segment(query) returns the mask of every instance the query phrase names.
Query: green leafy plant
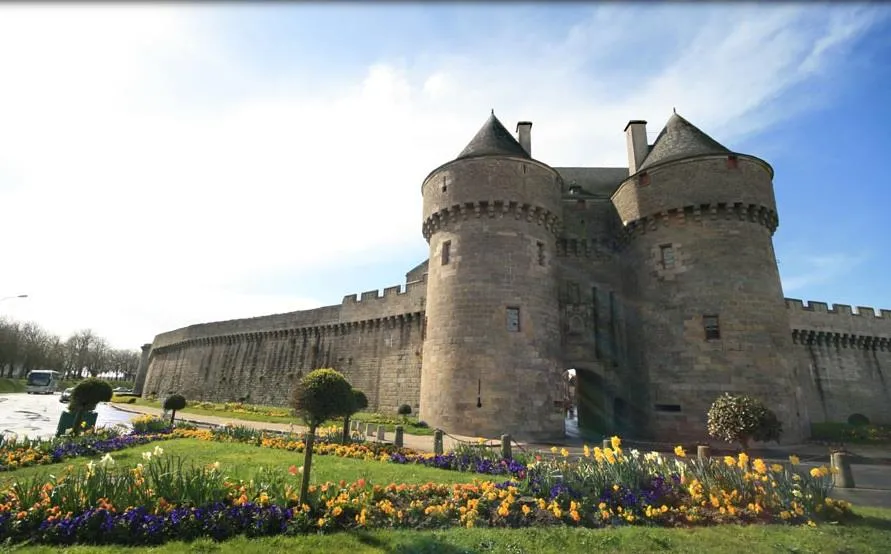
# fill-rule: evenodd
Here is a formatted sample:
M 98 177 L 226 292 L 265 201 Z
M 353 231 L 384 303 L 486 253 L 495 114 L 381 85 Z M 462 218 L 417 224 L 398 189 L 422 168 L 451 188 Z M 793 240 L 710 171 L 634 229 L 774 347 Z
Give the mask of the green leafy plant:
M 356 397 L 351 386 L 342 374 L 332 369 L 318 369 L 307 374 L 299 383 L 293 393 L 292 402 L 295 412 L 301 418 L 308 428 L 305 451 L 304 470 L 300 494 L 301 504 L 307 497 L 310 479 L 313 440 L 317 428 L 328 419 L 346 416 L 355 412 Z
M 403 423 L 407 422 L 407 418 L 412 412 L 412 407 L 408 404 L 401 404 L 398 408 L 397 413 L 401 416 Z
M 342 442 L 345 444 L 350 441 L 350 422 L 351 418 L 354 414 L 367 408 L 368 406 L 368 400 L 366 395 L 360 390 L 356 389 L 352 389 L 352 405 L 349 411 L 344 414 L 344 419 L 342 433 Z
M 187 404 L 185 397 L 179 394 L 174 394 L 167 397 L 164 401 L 163 406 L 164 410 L 170 410 L 172 413 L 170 422 L 171 426 L 173 425 L 176 411 L 184 409 Z
M 69 411 L 74 413 L 74 419 L 72 433 L 77 435 L 80 431 L 81 423 L 84 413 L 94 411 L 99 403 L 111 400 L 113 393 L 111 385 L 106 381 L 94 378 L 89 378 L 80 382 L 72 391 L 69 403 Z
M 768 408 L 759 400 L 747 395 L 733 395 L 725 393 L 714 401 L 708 412 L 708 431 L 710 436 L 731 443 L 738 443 L 744 451 L 748 451 L 751 440 L 762 442 L 769 441 L 779 441 L 782 434 L 782 425 L 773 411 Z

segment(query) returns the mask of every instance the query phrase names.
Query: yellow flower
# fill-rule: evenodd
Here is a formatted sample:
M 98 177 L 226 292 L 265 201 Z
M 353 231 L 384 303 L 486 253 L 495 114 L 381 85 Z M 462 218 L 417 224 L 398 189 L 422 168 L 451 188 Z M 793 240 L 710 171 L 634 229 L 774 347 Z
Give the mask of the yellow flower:
M 621 441 L 620 437 L 616 436 L 612 436 L 610 440 L 612 448 L 617 451 L 618 451 L 621 445 Z
M 560 452 L 563 457 L 568 457 L 569 453 L 567 449 L 566 448 L 562 448 Z
M 584 444 L 583 451 L 585 457 L 589 457 L 591 456 L 591 452 L 589 447 L 587 446 L 589 445 L 585 445 Z
M 531 511 L 531 508 L 527 505 L 523 505 L 522 508 L 522 512 L 523 514 L 528 516 Z
M 784 469 L 782 465 L 775 463 L 771 465 L 771 470 L 777 473 L 783 472 Z
M 555 446 L 552 446 L 551 449 L 550 449 L 553 454 L 556 454 L 558 450 L 559 449 Z
M 731 467 L 735 467 L 736 465 L 736 459 L 732 456 L 728 456 L 730 455 L 724 457 L 724 461 L 727 466 Z
M 765 474 L 767 471 L 767 467 L 764 461 L 760 458 L 753 461 L 753 468 L 757 473 L 761 474 Z
M 801 462 L 800 461 L 799 457 L 794 455 L 790 455 L 789 458 L 790 463 L 793 465 L 797 465 Z
M 676 456 L 681 457 L 685 457 L 686 453 L 682 446 L 679 445 L 675 447 L 674 452 Z
M 745 453 L 741 452 L 738 457 L 739 462 L 738 463 L 739 467 L 741 468 L 745 468 L 749 460 L 749 456 Z

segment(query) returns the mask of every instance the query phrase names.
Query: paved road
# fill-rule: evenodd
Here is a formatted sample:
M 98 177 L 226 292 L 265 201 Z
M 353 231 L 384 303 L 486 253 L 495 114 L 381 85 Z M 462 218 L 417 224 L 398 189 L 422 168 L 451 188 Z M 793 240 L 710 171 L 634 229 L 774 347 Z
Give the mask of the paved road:
M 0 394 L 0 433 L 6 434 L 14 433 L 20 436 L 39 437 L 50 437 L 55 434 L 60 416 L 67 405 L 60 402 L 60 394 L 46 395 L 31 395 L 24 393 Z M 97 409 L 98 414 L 97 426 L 112 426 L 120 423 L 127 424 L 133 414 L 121 411 L 105 404 L 100 404 Z

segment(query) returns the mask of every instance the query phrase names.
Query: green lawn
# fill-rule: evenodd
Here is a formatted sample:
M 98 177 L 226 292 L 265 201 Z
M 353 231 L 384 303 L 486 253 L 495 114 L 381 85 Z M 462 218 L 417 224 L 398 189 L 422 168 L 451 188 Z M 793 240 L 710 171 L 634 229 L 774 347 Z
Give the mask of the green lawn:
M 197 402 L 192 402 L 184 409 L 177 412 L 218 417 L 226 419 L 273 423 L 291 424 L 302 425 L 299 419 L 293 416 L 279 416 L 251 411 L 241 411 L 237 412 L 223 409 L 223 404 L 214 404 L 216 408 L 207 408 L 196 406 Z M 360 412 L 351 417 L 356 421 L 378 424 L 383 424 L 387 432 L 394 432 L 396 424 L 400 420 L 398 416 L 387 417 L 380 414 Z M 161 409 L 161 401 L 134 397 L 116 396 L 111 401 L 123 404 L 143 406 Z M 402 424 L 406 434 L 433 436 L 434 429 L 417 426 L 417 419 L 409 416 L 406 424 Z M 253 406 L 253 408 L 263 411 L 276 411 L 287 410 L 287 408 L 267 406 Z M 322 426 L 337 425 L 342 425 L 342 419 L 326 421 Z M 131 398 L 136 400 L 131 402 Z
M 219 461 L 226 474 L 239 478 L 250 479 L 261 466 L 276 468 L 286 471 L 290 465 L 303 466 L 303 454 L 294 452 L 234 443 L 213 442 L 196 439 L 175 439 L 156 442 L 111 453 L 117 465 L 133 466 L 141 461 L 141 454 L 157 445 L 164 449 L 164 455 L 178 455 L 197 464 L 208 464 Z M 446 483 L 470 482 L 475 477 L 488 478 L 482 475 L 437 469 L 413 464 L 402 465 L 376 461 L 371 462 L 328 455 L 314 455 L 313 460 L 312 477 L 314 482 L 337 481 L 342 479 L 352 481 L 363 478 L 372 483 L 387 484 L 392 482 L 403 483 L 425 483 L 431 481 Z M 39 474 L 50 475 L 69 464 L 87 464 L 88 457 L 71 459 L 57 464 L 30 467 L 0 474 L 0 488 L 18 479 Z
M 376 552 L 448 554 L 469 553 L 487 553 L 534 554 L 550 552 L 571 553 L 608 552 L 650 553 L 662 551 L 703 554 L 788 552 L 805 553 L 875 553 L 888 551 L 888 538 L 891 531 L 891 510 L 863 509 L 857 511 L 865 517 L 861 522 L 842 526 L 796 527 L 776 525 L 731 525 L 689 529 L 672 529 L 639 527 L 598 530 L 578 529 L 563 527 L 510 530 L 464 529 L 430 532 L 393 531 L 355 532 L 295 537 L 277 537 L 257 539 L 236 538 L 220 543 L 204 539 L 189 543 L 175 542 L 154 548 L 95 547 L 83 546 L 66 548 L 64 552 L 73 554 L 133 552 L 234 553 L 238 554 L 280 552 L 299 553 L 348 552 L 355 554 Z M 53 553 L 61 551 L 54 547 L 25 547 L 15 551 L 33 553 Z
M 18 393 L 25 392 L 25 380 L 19 379 L 0 378 L 0 393 Z

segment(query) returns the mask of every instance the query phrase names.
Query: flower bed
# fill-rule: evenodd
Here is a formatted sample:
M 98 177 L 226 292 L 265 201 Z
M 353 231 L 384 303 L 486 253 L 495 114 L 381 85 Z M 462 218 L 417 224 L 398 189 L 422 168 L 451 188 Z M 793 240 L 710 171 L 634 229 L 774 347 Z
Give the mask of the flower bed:
M 90 430 L 78 436 L 67 435 L 50 439 L 6 438 L 0 439 L 0 472 L 13 470 L 24 467 L 56 463 L 71 458 L 96 455 L 173 437 L 169 429 L 150 433 L 132 433 L 122 434 L 114 429 L 102 429 L 100 430 Z
M 307 504 L 297 505 L 298 470 L 259 470 L 251 480 L 229 479 L 218 463 L 197 466 L 165 455 L 160 445 L 143 454 L 143 463 L 119 469 L 109 453 L 101 461 L 68 468 L 55 478 L 37 477 L 22 480 L 0 494 L 0 540 L 54 544 L 97 543 L 129 545 L 161 543 L 168 540 L 210 537 L 219 540 L 241 534 L 252 536 L 373 528 L 519 527 L 537 525 L 565 525 L 589 527 L 628 525 L 686 526 L 722 523 L 783 522 L 814 525 L 818 521 L 840 521 L 850 514 L 850 504 L 828 498 L 832 474 L 824 467 L 801 472 L 794 461 L 772 465 L 743 455 L 704 462 L 687 460 L 681 448 L 672 459 L 656 453 L 623 452 L 617 438 L 612 449 L 594 449 L 577 461 L 556 454 L 529 465 L 524 478 L 451 485 L 432 483 L 420 485 L 331 482 L 312 486 Z

